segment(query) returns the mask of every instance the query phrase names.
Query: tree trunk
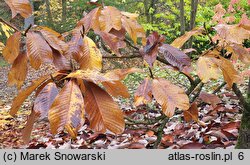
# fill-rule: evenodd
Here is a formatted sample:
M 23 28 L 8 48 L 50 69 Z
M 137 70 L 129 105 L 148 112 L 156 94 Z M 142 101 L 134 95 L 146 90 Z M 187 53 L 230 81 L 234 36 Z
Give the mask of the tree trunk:
M 232 88 L 234 92 L 237 96 L 238 97 L 243 108 L 243 113 L 242 115 L 240 128 L 239 132 L 239 136 L 237 142 L 236 148 L 239 149 L 250 149 L 250 98 L 248 94 L 247 98 L 244 98 L 241 92 L 238 88 L 236 84 L 234 84 Z
M 190 22 L 189 31 L 193 29 L 195 27 L 195 23 L 197 11 L 198 4 L 198 0 L 192 0 L 191 3 L 191 9 L 190 18 Z M 191 37 L 188 44 L 188 48 L 192 48 L 192 46 L 193 38 Z
M 181 27 L 180 28 L 181 34 L 182 36 L 185 32 L 185 14 L 184 16 L 185 11 L 184 8 L 185 4 L 184 0 L 180 0 L 180 21 Z
M 50 7 L 50 3 L 49 0 L 45 0 L 46 8 L 47 17 L 48 19 L 47 24 L 51 26 L 52 28 L 53 26 L 53 20 L 51 11 Z
M 66 21 L 66 17 L 67 7 L 66 0 L 62 0 L 62 22 L 65 22 Z

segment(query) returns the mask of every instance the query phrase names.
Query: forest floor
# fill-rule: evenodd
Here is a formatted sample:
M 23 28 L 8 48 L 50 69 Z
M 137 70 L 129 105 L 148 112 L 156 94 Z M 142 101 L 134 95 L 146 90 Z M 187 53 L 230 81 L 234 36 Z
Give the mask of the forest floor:
M 49 122 L 45 119 L 38 121 L 34 126 L 30 143 L 26 145 L 23 144 L 22 137 L 22 131 L 25 126 L 26 121 L 31 109 L 33 97 L 31 96 L 25 101 L 18 113 L 14 118 L 8 114 L 13 99 L 17 94 L 16 87 L 7 87 L 9 65 L 1 64 L 0 69 L 0 148 L 57 148 L 64 149 L 75 148 L 84 149 L 93 148 L 116 149 L 121 149 L 125 148 L 134 149 L 152 148 L 157 138 L 156 134 L 153 130 L 159 126 L 159 124 L 149 125 L 131 125 L 127 126 L 123 134 L 115 135 L 110 132 L 104 134 L 91 131 L 88 126 L 88 122 L 85 123 L 78 133 L 77 139 L 71 140 L 69 135 L 64 131 L 54 136 L 50 133 L 49 126 Z M 199 107 L 199 119 L 205 126 L 192 122 L 187 123 L 183 119 L 183 113 L 179 112 L 169 120 L 164 129 L 162 139 L 159 148 L 175 149 L 176 148 L 234 148 L 238 137 L 238 130 L 240 125 L 241 111 L 237 98 L 231 91 L 224 87 L 218 94 L 221 100 L 218 105 L 202 104 Z M 145 115 L 153 118 L 159 116 L 159 106 L 155 103 L 137 108 L 132 105 L 133 99 L 132 97 L 129 99 L 114 99 L 117 101 L 124 112 L 124 114 L 137 121 L 142 120 Z M 131 93 L 136 89 L 140 82 L 146 75 L 138 74 L 132 74 L 125 79 L 124 83 L 128 86 Z M 41 72 L 36 71 L 30 68 L 27 80 L 24 85 L 24 88 L 28 86 L 32 80 L 42 75 L 53 71 L 52 66 L 44 66 Z M 179 82 L 186 83 L 184 78 L 174 73 L 165 72 L 160 69 L 156 70 L 158 76 L 164 77 L 174 82 Z M 206 92 L 212 92 L 221 82 L 204 86 Z M 240 88 L 246 88 L 243 84 Z

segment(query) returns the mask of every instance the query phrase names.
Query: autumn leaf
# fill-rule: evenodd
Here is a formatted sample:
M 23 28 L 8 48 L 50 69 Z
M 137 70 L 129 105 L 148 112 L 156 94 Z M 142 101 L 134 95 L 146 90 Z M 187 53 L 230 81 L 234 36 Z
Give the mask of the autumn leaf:
M 25 100 L 33 91 L 47 80 L 50 78 L 50 75 L 46 75 L 46 76 L 41 77 L 38 79 L 34 81 L 33 82 L 30 86 L 25 89 L 20 91 L 13 101 L 11 108 L 9 114 L 10 112 L 10 115 L 14 116 L 17 112 L 21 106 L 22 104 Z M 58 75 L 60 73 L 54 73 L 53 75 L 54 77 Z
M 217 105 L 217 104 L 221 102 L 220 98 L 217 96 L 216 95 L 207 93 L 202 91 L 199 96 L 199 100 L 200 99 L 204 102 L 210 104 L 215 108 Z
M 134 100 L 135 106 L 137 106 L 141 105 L 146 104 L 152 101 L 152 80 L 148 78 L 145 78 L 144 80 L 139 86 L 136 91 L 134 95 Z
M 6 4 L 7 3 L 11 10 L 12 14 L 12 18 L 13 18 L 18 14 L 20 14 L 22 17 L 27 18 L 32 15 L 32 8 L 29 2 L 29 0 L 5 0 Z
M 18 56 L 15 60 L 8 75 L 8 85 L 10 85 L 11 86 L 16 84 L 18 89 L 20 89 L 24 82 L 26 78 L 28 69 L 27 62 L 28 61 L 27 56 L 25 51 L 21 51 Z
M 239 60 L 238 59 L 242 61 L 244 64 L 249 65 L 250 63 L 250 53 L 246 48 L 241 45 L 237 44 L 229 44 L 231 45 L 227 45 L 225 48 L 228 52 L 232 53 L 231 59 L 235 61 Z
M 197 73 L 199 77 L 203 83 L 207 83 L 210 79 L 218 79 L 221 74 L 221 72 L 219 68 L 216 64 L 212 62 L 210 58 L 205 56 L 203 56 L 199 58 L 197 62 Z
M 109 47 L 116 55 L 121 56 L 119 49 L 124 48 L 126 47 L 126 43 L 116 36 L 112 34 L 100 31 L 95 33 L 99 35 L 100 35 L 100 36 L 104 42 L 105 43 L 106 43 L 108 47 L 109 45 Z
M 28 118 L 27 122 L 24 129 L 23 128 L 22 135 L 23 139 L 26 144 L 29 142 L 31 133 L 33 128 L 34 123 L 35 123 L 38 118 L 43 118 L 47 116 L 48 115 L 48 111 L 55 98 L 58 93 L 58 90 L 55 84 L 53 83 L 48 83 L 40 92 L 36 98 L 33 106 L 32 111 Z
M 71 70 L 72 68 L 72 67 L 69 60 L 64 57 L 59 51 L 52 49 L 53 55 L 53 63 L 55 66 L 56 67 L 60 70 Z
M 129 74 L 137 72 L 143 72 L 143 70 L 142 69 L 134 68 L 129 68 L 127 69 L 115 69 L 110 71 L 106 73 L 105 72 L 105 77 L 106 77 L 113 80 L 113 81 L 117 81 L 122 80 Z
M 224 79 L 230 88 L 232 87 L 233 83 L 237 83 L 239 80 L 240 79 L 238 73 L 235 69 L 232 63 L 233 62 L 231 62 L 223 57 L 219 56 L 212 56 L 211 59 L 221 70 L 223 75 Z
M 138 18 L 139 14 L 126 12 L 122 11 L 121 13 L 122 15 L 127 17 L 132 20 L 136 20 Z
M 53 60 L 52 51 L 50 47 L 42 37 L 42 36 L 37 33 L 33 32 L 28 32 L 27 35 L 27 54 L 30 61 L 32 67 L 36 69 L 38 69 L 43 62 L 53 62 Z
M 88 70 L 90 69 L 84 70 L 78 70 L 69 74 L 66 78 L 73 78 L 82 79 L 96 83 L 109 82 L 121 81 L 122 80 L 129 74 L 136 72 L 141 72 L 141 70 L 139 69 L 133 68 L 129 68 L 131 69 L 120 69 L 112 70 L 106 73 L 100 73 L 99 71 L 93 70 Z
M 48 83 L 39 93 L 36 97 L 35 102 L 34 100 L 34 105 L 33 109 L 36 114 L 41 118 L 43 118 L 47 116 L 48 114 L 48 112 L 55 98 L 58 94 L 59 92 L 55 83 L 51 82 L 52 83 Z
M 165 59 L 174 67 L 176 67 L 181 71 L 190 72 L 192 70 L 191 63 L 191 59 L 184 53 L 178 49 L 173 47 L 173 46 L 166 44 L 165 44 L 160 47 L 159 48 L 159 52 L 163 54 Z
M 153 32 L 153 33 L 149 35 L 147 39 L 147 42 L 146 46 L 142 49 L 144 50 L 140 50 L 140 54 L 142 55 L 144 60 L 148 63 L 150 67 L 153 67 L 153 64 L 156 60 L 156 58 L 158 54 L 158 51 L 159 45 L 160 47 L 165 40 L 165 37 L 161 35 L 160 36 L 157 32 Z
M 116 134 L 122 133 L 124 131 L 125 125 L 125 124 L 122 111 L 120 110 L 118 106 L 113 100 L 111 96 L 101 88 L 93 83 L 89 82 L 85 82 L 86 92 L 84 100 L 85 104 L 86 112 L 88 116 L 90 123 L 90 128 L 91 128 L 98 132 L 106 132 L 107 129 Z
M 142 44 L 145 45 L 146 41 L 146 34 L 142 26 L 138 24 L 139 23 L 135 20 L 128 19 L 127 17 L 123 16 L 122 17 L 121 22 L 122 20 L 122 25 L 125 29 L 131 38 L 135 45 L 136 43 L 137 45 L 137 38 L 142 38 Z
M 42 35 L 48 44 L 54 49 L 58 51 L 62 54 L 67 51 L 68 47 L 68 45 L 62 40 L 60 39 L 61 35 L 51 29 L 42 27 L 41 28 L 39 31 Z
M 83 97 L 81 91 L 78 86 L 74 80 L 71 80 L 65 85 L 55 99 L 49 111 L 48 118 L 49 118 L 51 130 L 54 135 L 64 128 L 66 128 L 66 129 L 73 138 L 76 138 L 78 129 L 79 129 L 82 123 L 84 111 L 84 104 Z
M 186 111 L 183 112 L 184 118 L 185 121 L 188 122 L 193 121 L 191 120 L 198 121 L 198 110 L 197 103 L 195 102 L 191 104 L 190 108 Z
M 200 27 L 198 28 L 194 28 L 194 29 L 190 31 L 185 33 L 185 34 L 180 37 L 176 38 L 171 44 L 171 46 L 178 48 L 181 48 L 184 44 L 185 43 L 193 36 L 202 34 L 204 30 L 204 28 Z
M 214 10 L 215 14 L 212 19 L 213 22 L 224 23 L 223 17 L 226 13 L 226 10 L 223 8 L 222 3 L 221 5 L 220 3 L 216 5 Z
M 8 38 L 5 48 L 3 50 L 3 56 L 8 63 L 12 64 L 19 54 L 20 46 L 21 36 L 21 32 L 17 32 L 15 33 L 11 36 Z
M 122 27 L 121 17 L 122 17 L 121 13 L 117 8 L 110 6 L 105 6 L 103 10 L 102 9 L 101 14 L 99 18 L 100 30 L 108 33 L 112 28 L 113 28 L 119 31 Z
M 105 81 L 107 82 L 102 82 L 102 84 L 108 93 L 114 97 L 118 97 L 120 96 L 124 98 L 129 98 L 130 96 L 129 92 L 128 94 L 128 90 L 127 88 L 121 81 L 117 81 L 109 82 Z
M 101 70 L 102 66 L 102 55 L 100 51 L 96 46 L 96 45 L 89 37 L 85 36 L 84 36 L 83 40 L 82 53 L 80 59 L 79 58 L 80 69 L 86 69 Z
M 188 110 L 190 106 L 188 96 L 186 95 L 184 90 L 177 86 L 172 84 L 168 81 L 164 79 L 160 78 L 156 79 L 154 79 L 152 85 L 152 92 L 154 97 L 158 103 L 162 106 L 162 110 L 166 116 L 171 117 L 174 115 L 175 108 L 178 108 L 184 110 Z
M 96 8 L 91 11 L 85 16 L 77 23 L 77 27 L 81 27 L 83 24 L 85 32 L 86 34 L 91 28 L 95 31 L 100 29 L 99 21 L 99 17 L 101 13 L 101 11 L 99 7 L 97 8 Z
M 250 31 L 250 21 L 246 14 L 244 14 L 246 13 L 242 14 L 242 17 L 240 21 L 239 26 L 242 27 L 247 30 Z
M 217 32 L 220 37 L 228 42 L 239 44 L 243 44 L 242 43 L 245 39 L 249 39 L 250 37 L 250 31 L 249 31 L 238 25 L 232 25 L 220 24 L 214 27 L 214 28 Z

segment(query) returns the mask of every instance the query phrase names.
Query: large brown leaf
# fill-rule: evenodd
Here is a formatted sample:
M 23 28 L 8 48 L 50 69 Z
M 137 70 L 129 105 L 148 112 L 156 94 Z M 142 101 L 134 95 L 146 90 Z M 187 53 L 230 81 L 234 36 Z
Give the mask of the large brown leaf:
M 207 83 L 210 79 L 218 79 L 221 74 L 221 72 L 219 68 L 216 64 L 211 61 L 210 57 L 203 56 L 199 58 L 197 62 L 197 73 L 199 77 L 202 81 L 203 83 Z
M 224 79 L 230 88 L 232 87 L 233 83 L 238 83 L 240 79 L 238 73 L 235 69 L 231 61 L 228 60 L 221 56 L 212 56 L 211 59 L 222 71 L 222 72 Z
M 196 121 L 200 120 L 198 118 L 198 110 L 197 103 L 195 102 L 191 104 L 190 108 L 186 111 L 185 110 L 183 114 L 184 116 L 184 120 L 187 122 L 193 121 L 192 120 Z
M 19 53 L 20 48 L 21 32 L 17 32 L 15 33 L 11 36 L 8 39 L 5 47 L 2 52 L 3 56 L 7 62 L 11 64 L 11 63 L 15 62 L 14 61 L 17 57 Z
M 25 100 L 33 91 L 47 80 L 50 78 L 50 75 L 45 75 L 47 76 L 44 76 L 34 81 L 33 82 L 30 86 L 23 90 L 18 93 L 18 94 L 13 101 L 11 108 L 9 114 L 10 112 L 10 115 L 14 116 L 17 112 L 21 106 L 22 104 Z M 54 77 L 58 75 L 60 73 L 56 73 L 52 74 L 53 76 Z
M 204 30 L 204 28 L 200 27 L 199 28 L 195 28 L 192 30 L 188 32 L 187 32 L 183 35 L 175 39 L 171 44 L 171 46 L 178 48 L 181 48 L 184 44 L 187 40 L 188 41 L 192 36 L 203 34 L 202 33 Z
M 102 82 L 102 84 L 105 88 L 107 92 L 111 95 L 115 97 L 119 97 L 120 96 L 125 98 L 129 98 L 130 97 L 130 93 L 129 95 L 128 90 L 126 86 L 120 81 L 114 81 L 112 82 Z
M 100 29 L 99 21 L 99 17 L 101 13 L 101 11 L 99 7 L 94 9 L 85 16 L 76 24 L 78 25 L 76 26 L 81 27 L 83 24 L 84 28 L 86 34 L 91 28 L 95 31 Z
M 84 108 L 84 103 L 82 94 L 80 89 L 74 80 L 71 80 L 65 85 L 55 99 L 49 111 L 49 115 L 48 116 L 52 133 L 55 134 L 57 133 L 64 128 L 69 132 L 71 136 L 75 138 L 77 136 L 77 132 L 81 125 L 83 120 Z
M 178 108 L 184 110 L 188 110 L 190 106 L 188 96 L 186 95 L 184 90 L 177 86 L 172 84 L 168 81 L 164 79 L 160 78 L 156 79 L 154 79 L 152 85 L 152 89 L 153 95 L 157 102 L 162 106 L 162 110 L 166 116 L 171 117 L 174 115 L 175 108 Z
M 165 59 L 174 67 L 176 67 L 181 71 L 187 70 L 191 71 L 192 70 L 191 65 L 191 59 L 184 53 L 178 49 L 170 45 L 166 44 L 165 44 L 160 47 L 159 48 L 160 53 L 162 53 L 163 54 Z
M 43 62 L 53 62 L 52 50 L 45 40 L 42 37 L 42 36 L 37 33 L 33 32 L 28 32 L 27 35 L 27 54 L 29 58 L 31 65 L 33 68 L 38 69 Z
M 232 57 L 231 58 L 232 60 L 237 61 L 238 59 L 241 60 L 244 64 L 249 65 L 250 63 L 250 53 L 246 48 L 241 45 L 237 44 L 231 44 L 225 47 L 225 49 L 231 53 L 232 53 Z
M 53 62 L 56 67 L 60 70 L 71 70 L 72 68 L 72 67 L 69 60 L 60 53 L 59 51 L 52 49 L 53 53 Z
M 126 47 L 126 43 L 116 36 L 112 34 L 100 31 L 95 33 L 97 33 L 97 34 L 101 36 L 102 39 L 116 55 L 121 56 L 119 49 L 124 48 Z
M 135 106 L 137 106 L 141 105 L 146 104 L 152 101 L 152 80 L 148 78 L 145 78 L 143 82 L 140 85 L 136 91 L 134 95 L 135 99 L 134 97 Z
M 122 80 L 129 74 L 137 72 L 142 72 L 142 70 L 137 68 L 129 68 L 127 69 L 118 69 L 112 70 L 106 73 L 105 72 L 105 77 L 109 78 L 115 81 L 116 80 Z
M 22 51 L 21 51 L 18 56 L 15 60 L 10 71 L 8 75 L 8 85 L 10 85 L 11 86 L 16 84 L 18 89 L 20 89 L 24 82 L 26 78 L 28 69 L 27 64 L 27 57 L 26 52 Z
M 99 72 L 100 71 L 92 70 L 78 70 L 69 74 L 67 77 L 68 78 L 73 78 L 82 79 L 96 83 L 107 82 L 111 82 L 120 81 L 124 79 L 127 75 L 132 73 L 141 71 L 140 69 L 132 68 L 128 69 L 118 69 L 110 71 L 104 74 Z
M 42 118 L 46 117 L 51 106 L 54 101 L 55 97 L 58 95 L 58 91 L 57 87 L 55 83 L 51 82 L 52 83 L 48 83 L 39 93 L 36 97 L 35 102 L 34 100 L 34 105 L 33 109 L 36 114 L 41 118 Z
M 217 32 L 219 36 L 223 39 L 224 39 L 228 42 L 230 42 L 238 44 L 242 44 L 242 43 L 245 39 L 249 39 L 250 37 L 250 31 L 249 31 L 238 25 L 232 25 L 220 24 L 214 27 L 214 28 Z
M 80 59 L 79 58 L 80 69 L 86 70 L 87 69 L 98 70 L 100 71 L 102 67 L 102 55 L 100 51 L 97 47 L 96 45 L 89 37 L 85 36 L 84 36 L 83 40 L 82 53 Z
M 107 77 L 106 78 L 104 74 L 99 72 L 100 71 L 93 70 L 89 70 L 89 69 L 87 70 L 78 70 L 69 74 L 67 77 L 68 78 L 73 78 L 82 79 L 96 83 L 104 82 L 109 81 L 113 81 L 113 79 Z
M 99 18 L 100 28 L 101 31 L 108 32 L 113 28 L 119 31 L 122 27 L 121 18 L 122 17 L 121 13 L 117 8 L 110 6 L 105 6 L 103 10 L 102 9 L 101 14 Z
M 122 16 L 122 25 L 125 29 L 135 44 L 137 44 L 137 38 L 142 38 L 142 44 L 145 45 L 146 41 L 146 34 L 142 26 L 140 25 L 139 24 L 136 20 L 132 20 L 124 16 Z
M 24 129 L 23 128 L 22 135 L 23 139 L 26 144 L 29 142 L 31 133 L 33 128 L 34 123 L 35 123 L 38 118 L 43 118 L 47 116 L 48 115 L 48 111 L 55 98 L 58 93 L 58 90 L 55 84 L 53 83 L 48 83 L 40 92 L 36 98 L 34 104 L 32 111 L 28 118 L 27 122 Z
M 118 106 L 113 100 L 111 96 L 101 88 L 95 84 L 90 82 L 85 82 L 86 92 L 84 100 L 86 107 L 86 112 L 88 116 L 90 123 L 90 127 L 96 131 L 105 133 L 107 129 L 114 133 L 118 134 L 123 132 L 125 127 L 125 124 L 122 111 L 120 110 Z
M 18 14 L 19 14 L 23 17 L 26 18 L 32 15 L 32 8 L 29 2 L 29 0 L 5 0 L 5 1 L 8 5 L 10 8 L 12 12 L 12 18 L 13 18 Z
M 40 27 L 42 28 L 39 31 L 50 46 L 61 53 L 62 54 L 67 51 L 68 47 L 68 45 L 62 40 L 60 39 L 61 35 L 51 29 L 47 28 Z
M 156 60 L 156 58 L 158 54 L 158 47 L 162 45 L 162 44 L 165 40 L 165 37 L 161 35 L 160 35 L 156 32 L 154 32 L 148 36 L 147 39 L 147 43 L 143 50 L 140 50 L 140 54 L 142 55 L 144 60 L 148 63 L 150 67 L 153 67 L 153 64 Z

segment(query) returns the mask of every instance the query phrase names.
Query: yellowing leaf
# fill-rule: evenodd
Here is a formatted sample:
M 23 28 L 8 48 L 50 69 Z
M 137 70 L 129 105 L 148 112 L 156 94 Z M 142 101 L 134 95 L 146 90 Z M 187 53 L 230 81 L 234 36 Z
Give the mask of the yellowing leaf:
M 113 96 L 116 97 L 120 96 L 125 98 L 129 98 L 130 97 L 130 93 L 129 95 L 128 90 L 126 86 L 120 81 L 116 81 L 112 82 L 102 82 L 102 84 L 105 88 L 108 93 Z
M 27 35 L 27 54 L 29 58 L 31 65 L 34 69 L 38 69 L 42 63 L 43 62 L 53 62 L 53 60 L 52 51 L 50 47 L 44 39 L 38 33 L 32 32 L 28 32 Z
M 96 131 L 105 133 L 107 129 L 114 133 L 118 134 L 123 132 L 125 127 L 125 122 L 124 120 L 122 111 L 120 110 L 118 106 L 113 100 L 111 96 L 101 88 L 93 83 L 89 82 L 85 82 L 86 92 L 84 100 L 86 107 L 86 112 L 88 116 L 90 123 L 90 127 Z
M 55 134 L 57 133 L 64 128 L 69 132 L 72 137 L 76 138 L 78 129 L 79 129 L 82 123 L 82 117 L 84 113 L 84 104 L 83 97 L 81 91 L 75 81 L 71 80 L 65 85 L 55 99 L 49 111 L 49 115 L 48 116 L 52 133 Z
M 120 11 L 114 7 L 109 6 L 105 6 L 103 10 L 102 9 L 101 14 L 99 18 L 100 27 L 101 31 L 108 32 L 113 28 L 119 31 L 122 28 L 121 17 L 122 16 Z
M 189 40 L 192 36 L 197 35 L 203 34 L 202 33 L 204 30 L 204 28 L 200 28 L 202 27 L 198 28 L 194 28 L 194 29 L 190 31 L 185 33 L 185 34 L 180 37 L 176 38 L 171 44 L 171 46 L 178 48 L 181 48 L 184 44 L 185 42 Z
M 3 50 L 3 55 L 6 61 L 10 63 L 13 63 L 14 61 L 17 57 L 19 53 L 20 45 L 21 36 L 21 32 L 17 32 L 15 33 L 9 38 L 8 39 L 6 45 L 6 46 Z
M 15 60 L 10 71 L 8 75 L 8 85 L 12 86 L 12 85 L 16 84 L 18 89 L 20 89 L 23 84 L 24 80 L 25 81 L 28 69 L 27 62 L 28 61 L 26 53 L 22 51 L 23 52 L 20 52 L 18 56 Z
M 99 21 L 99 17 L 101 13 L 101 11 L 99 7 L 94 9 L 85 16 L 77 23 L 77 27 L 81 28 L 82 25 L 84 25 L 84 28 L 86 34 L 91 28 L 95 31 L 100 29 Z
M 6 4 L 7 3 L 10 8 L 12 12 L 12 18 L 13 18 L 19 13 L 22 17 L 26 18 L 32 15 L 32 10 L 31 6 L 29 2 L 29 0 L 5 0 Z
M 127 17 L 131 19 L 132 20 L 136 20 L 139 15 L 139 14 L 134 13 L 124 12 L 122 11 L 121 13 L 122 15 Z
M 139 86 L 134 95 L 135 96 L 134 101 L 135 99 L 135 106 L 137 106 L 141 105 L 146 104 L 152 101 L 152 83 L 151 79 L 147 78 L 144 79 L 144 80 Z
M 216 58 L 211 58 L 214 63 L 219 66 L 222 71 L 224 79 L 230 88 L 232 87 L 233 83 L 238 83 L 238 82 L 240 79 L 238 73 L 235 69 L 232 63 L 228 60 L 220 56 Z
M 212 62 L 210 58 L 205 56 L 203 56 L 199 58 L 197 62 L 197 73 L 199 77 L 202 81 L 203 83 L 207 83 L 210 79 L 218 79 L 221 74 L 221 72 L 219 68 L 216 64 Z
M 162 110 L 166 116 L 171 117 L 174 115 L 175 108 L 178 108 L 184 110 L 188 110 L 190 106 L 188 96 L 186 95 L 184 90 L 177 86 L 172 84 L 168 81 L 164 79 L 160 78 L 156 79 L 154 79 L 152 85 L 152 89 L 153 95 L 157 102 L 162 106 Z
M 1 54 L 5 46 L 1 41 L 0 43 L 0 52 Z
M 135 44 L 137 44 L 137 38 L 142 38 L 142 42 L 144 46 L 146 43 L 146 34 L 142 26 L 138 24 L 139 23 L 135 20 L 128 19 L 127 17 L 123 16 L 122 17 L 122 25 L 125 29 Z
M 82 50 L 81 58 L 79 60 L 80 65 L 80 69 L 85 70 L 87 69 L 98 70 L 100 71 L 102 67 L 102 55 L 100 51 L 96 46 L 96 45 L 89 37 L 85 36 L 84 35 L 83 42 L 83 46 L 81 52 Z

